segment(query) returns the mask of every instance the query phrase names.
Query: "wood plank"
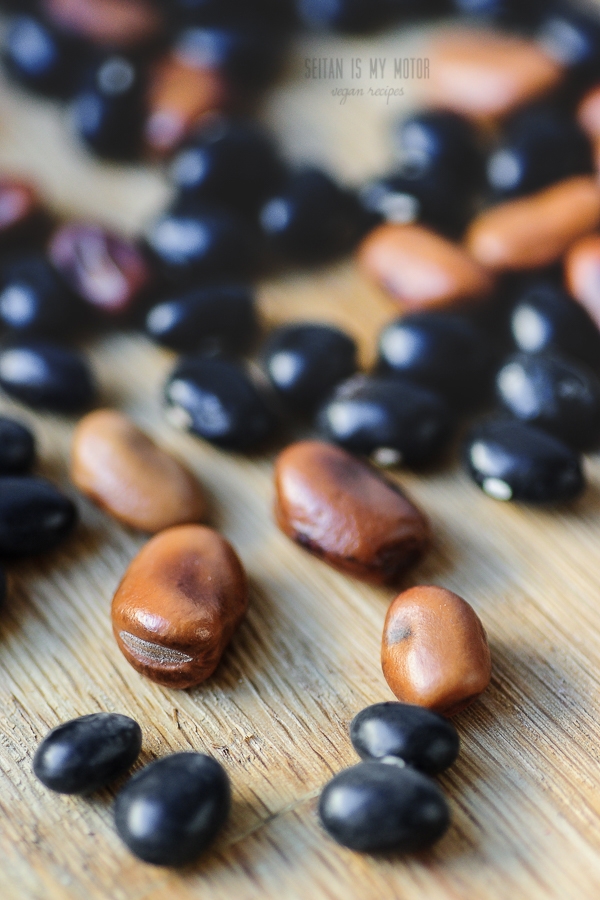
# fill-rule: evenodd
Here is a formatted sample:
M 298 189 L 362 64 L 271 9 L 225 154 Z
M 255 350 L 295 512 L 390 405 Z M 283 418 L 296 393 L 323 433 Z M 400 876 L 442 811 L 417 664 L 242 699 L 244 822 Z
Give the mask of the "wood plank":
M 320 830 L 316 815 L 317 794 L 331 774 L 356 761 L 346 732 L 351 717 L 366 704 L 391 697 L 380 672 L 379 649 L 383 618 L 392 594 L 359 584 L 306 555 L 277 531 L 272 519 L 272 455 L 247 458 L 218 451 L 169 427 L 161 409 L 161 385 L 175 358 L 132 335 L 106 337 L 91 348 L 106 403 L 119 406 L 184 459 L 210 489 L 213 523 L 238 547 L 253 583 L 251 611 L 215 676 L 196 690 L 166 691 L 136 675 L 120 654 L 111 635 L 108 604 L 124 569 L 146 538 L 116 524 L 81 498 L 82 526 L 64 549 L 43 559 L 10 565 L 10 598 L 0 618 L 0 882 L 3 898 L 136 900 L 262 898 L 404 898 L 592 898 L 600 888 L 600 791 L 598 775 L 600 700 L 600 463 L 589 459 L 590 489 L 580 501 L 557 513 L 495 504 L 476 490 L 453 461 L 424 476 L 402 472 L 397 476 L 434 519 L 435 550 L 405 581 L 442 583 L 472 601 L 489 631 L 494 659 L 493 685 L 483 699 L 457 719 L 464 746 L 456 767 L 441 779 L 452 804 L 454 824 L 433 852 L 410 858 L 357 856 L 338 847 Z M 88 799 L 54 796 L 32 778 L 29 760 L 45 731 L 70 717 L 98 710 L 119 710 L 135 716 L 145 730 L 141 764 L 175 750 L 209 751 L 227 767 L 234 789 L 233 815 L 215 850 L 185 872 L 169 872 L 136 862 L 120 843 L 111 826 L 112 788 Z M 81 153 L 66 131 L 64 113 L 2 84 L 0 88 L 0 166 L 35 175 L 58 211 L 93 216 L 135 233 L 169 193 L 159 171 L 100 166 Z M 327 84 L 302 83 L 303 56 L 417 53 L 418 44 L 391 35 L 381 43 L 310 40 L 299 47 L 287 81 L 272 94 L 264 110 L 294 158 L 319 157 L 351 179 L 379 170 L 389 153 L 385 132 L 391 118 L 416 100 L 416 86 L 408 84 L 406 96 L 391 106 L 369 99 L 344 106 L 332 101 Z M 360 340 L 363 364 L 371 362 L 377 332 L 396 312 L 392 304 L 360 279 L 348 261 L 322 271 L 293 273 L 261 286 L 261 309 L 267 324 L 313 317 L 343 325 Z M 40 472 L 68 487 L 67 464 L 72 422 L 34 414 L 3 400 L 0 406 L 30 422 L 41 440 Z

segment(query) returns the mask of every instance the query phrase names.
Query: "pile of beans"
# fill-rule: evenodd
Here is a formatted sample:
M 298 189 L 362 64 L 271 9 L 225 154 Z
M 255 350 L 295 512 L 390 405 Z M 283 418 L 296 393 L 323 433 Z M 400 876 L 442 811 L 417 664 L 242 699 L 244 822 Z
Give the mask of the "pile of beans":
M 174 202 L 133 241 L 93 222 L 56 222 L 31 185 L 10 176 L 0 178 L 0 384 L 6 395 L 36 410 L 80 417 L 72 446 L 71 479 L 78 489 L 123 524 L 155 535 L 130 565 L 113 599 L 112 618 L 116 642 L 134 668 L 160 684 L 185 689 L 211 676 L 248 606 L 247 577 L 233 547 L 204 522 L 205 493 L 191 472 L 116 410 L 95 410 L 99 387 L 80 343 L 102 329 L 135 328 L 180 355 L 163 391 L 169 421 L 222 448 L 249 453 L 262 449 L 295 418 L 312 437 L 283 449 L 275 462 L 276 518 L 283 533 L 345 574 L 391 588 L 427 550 L 432 536 L 427 518 L 379 466 L 421 467 L 445 457 L 465 424 L 462 459 L 470 478 L 491 498 L 536 503 L 570 502 L 585 486 L 582 454 L 600 445 L 600 16 L 577 3 L 512 0 L 142 0 L 5 0 L 0 7 L 12 13 L 1 52 L 6 71 L 18 85 L 68 105 L 70 124 L 89 151 L 106 160 L 160 162 L 173 188 Z M 338 841 L 355 849 L 416 849 L 433 843 L 448 827 L 448 807 L 428 777 L 452 762 L 459 746 L 453 728 L 437 714 L 452 715 L 477 698 L 490 681 L 491 662 L 484 628 L 467 601 L 440 587 L 418 586 L 394 599 L 383 628 L 383 674 L 401 704 L 380 705 L 357 716 L 351 738 L 366 761 L 334 778 L 321 797 L 321 822 Z M 254 104 L 277 72 L 295 29 L 301 26 L 351 32 L 370 31 L 414 17 L 449 13 L 462 17 L 461 25 L 445 30 L 430 43 L 426 108 L 401 121 L 390 136 L 398 162 L 394 170 L 351 190 L 317 168 L 291 169 L 268 133 L 251 118 Z M 116 828 L 132 851 L 146 861 L 167 865 L 188 862 L 209 844 L 227 817 L 230 785 L 218 763 L 198 754 L 176 754 L 145 767 L 120 791 L 116 804 Z M 287 324 L 261 339 L 253 281 L 280 266 L 325 264 L 354 250 L 358 269 L 399 305 L 403 315 L 385 326 L 372 372 L 358 371 L 356 342 L 341 330 L 319 322 Z M 33 436 L 17 422 L 0 419 L 0 552 L 7 557 L 49 551 L 69 535 L 77 518 L 75 505 L 51 484 L 30 474 L 35 455 Z M 70 722 L 51 733 L 38 750 L 33 769 L 52 790 L 94 791 L 125 772 L 138 757 L 141 731 L 129 718 L 99 714 Z M 426 761 L 433 746 L 446 748 L 445 763 Z M 141 828 L 147 804 L 160 812 Z
M 149 863 L 165 866 L 180 866 L 192 861 L 210 845 L 228 817 L 230 805 L 230 788 L 228 776 L 217 761 L 203 754 L 188 752 L 164 757 L 142 768 L 117 793 L 114 809 L 115 826 L 121 838 L 137 857 Z M 142 744 L 142 731 L 134 720 L 121 714 L 97 713 L 75 719 L 52 730 L 39 745 L 32 764 L 35 774 L 46 787 L 61 794 L 88 794 L 109 785 L 127 773 L 138 757 Z
M 342 845 L 361 852 L 399 851 L 412 852 L 425 849 L 440 839 L 449 825 L 450 815 L 444 796 L 431 776 L 441 773 L 454 763 L 459 753 L 459 736 L 454 726 L 440 715 L 415 705 L 385 702 L 363 709 L 353 720 L 350 727 L 351 740 L 362 762 L 338 774 L 326 785 L 320 798 L 319 811 L 322 824 L 329 834 Z

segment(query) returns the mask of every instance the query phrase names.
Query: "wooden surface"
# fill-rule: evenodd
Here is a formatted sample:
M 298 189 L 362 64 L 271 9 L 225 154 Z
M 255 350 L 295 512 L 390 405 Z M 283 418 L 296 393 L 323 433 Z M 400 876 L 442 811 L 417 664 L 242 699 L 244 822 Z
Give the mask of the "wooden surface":
M 97 900 L 245 900 L 249 898 L 397 900 L 456 898 L 596 898 L 600 890 L 600 684 L 600 464 L 589 460 L 590 489 L 579 502 L 560 512 L 542 512 L 493 502 L 473 487 L 454 462 L 423 477 L 401 472 L 398 477 L 433 518 L 436 549 L 405 581 L 442 584 L 465 596 L 479 612 L 489 633 L 495 665 L 491 688 L 480 702 L 457 719 L 464 747 L 458 763 L 441 781 L 452 805 L 453 827 L 433 852 L 410 858 L 358 856 L 336 846 L 320 829 L 315 812 L 319 790 L 332 774 L 357 760 L 348 739 L 348 721 L 366 704 L 391 698 L 379 666 L 380 635 L 391 593 L 364 586 L 314 560 L 277 532 L 272 520 L 271 457 L 244 458 L 218 451 L 164 423 L 160 386 L 174 359 L 135 336 L 114 336 L 92 348 L 105 402 L 123 409 L 190 464 L 211 493 L 213 522 L 237 547 L 252 577 L 252 607 L 215 677 L 194 691 L 163 690 L 137 675 L 120 654 L 110 633 L 109 608 L 113 590 L 145 536 L 127 531 L 78 497 L 83 525 L 60 553 L 10 566 L 10 596 L 0 618 L 0 890 L 2 898 Z M 30 765 L 35 746 L 48 729 L 69 718 L 99 710 L 124 711 L 139 720 L 145 734 L 141 764 L 175 750 L 210 752 L 224 764 L 233 782 L 232 820 L 214 848 L 197 865 L 177 873 L 140 864 L 123 848 L 111 825 L 112 789 L 87 800 L 53 795 L 33 779 Z M 33 173 L 59 211 L 96 216 L 132 232 L 165 200 L 166 189 L 157 173 L 101 167 L 77 151 L 60 112 L 1 85 L 0 90 L 0 168 Z M 414 100 L 413 84 L 395 105 L 371 99 L 340 107 L 322 83 L 302 84 L 302 57 L 342 52 L 318 41 L 300 47 L 287 81 L 270 96 L 265 115 L 277 126 L 292 156 L 319 156 L 351 178 L 376 170 L 386 161 L 386 122 Z M 295 275 L 261 287 L 262 314 L 269 323 L 311 316 L 343 324 L 360 339 L 367 363 L 378 328 L 396 312 L 388 302 L 360 281 L 349 262 L 321 272 Z M 66 486 L 71 421 L 29 413 L 2 400 L 0 407 L 30 421 L 40 439 L 40 472 Z M 385 47 L 359 43 L 343 46 L 346 55 L 402 48 L 389 36 Z

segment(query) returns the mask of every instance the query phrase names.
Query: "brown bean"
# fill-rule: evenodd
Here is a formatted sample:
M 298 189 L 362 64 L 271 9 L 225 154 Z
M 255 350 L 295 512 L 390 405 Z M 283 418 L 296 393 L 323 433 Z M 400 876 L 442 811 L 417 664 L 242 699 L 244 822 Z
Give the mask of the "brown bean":
M 565 275 L 567 287 L 572 296 L 582 305 L 600 328 L 600 235 L 594 234 L 581 239 L 572 246 L 565 257 Z
M 557 85 L 563 74 L 563 69 L 534 44 L 519 37 L 492 31 L 461 29 L 446 32 L 434 40 L 428 54 L 430 61 L 430 79 L 424 83 L 427 99 L 430 103 L 466 115 L 485 118 L 503 116 L 520 106 L 548 92 Z
M 247 579 L 240 560 L 229 543 L 215 531 L 199 525 L 188 525 L 165 530 L 150 540 L 131 563 L 115 594 L 112 605 L 113 631 L 120 649 L 134 669 L 157 683 L 174 688 L 187 688 L 202 682 L 214 672 L 228 643 L 245 614 L 248 602 Z
M 23 228 L 41 208 L 36 190 L 29 184 L 18 179 L 7 177 L 0 177 L 0 241 L 12 238 L 16 233 L 20 233 Z
M 574 241 L 594 229 L 600 222 L 600 184 L 593 176 L 579 176 L 562 181 L 531 196 L 502 203 L 483 212 L 473 221 L 466 235 L 466 247 L 480 263 L 494 270 L 519 270 L 535 268 L 555 263 Z
M 596 85 L 586 93 L 580 102 L 577 109 L 577 121 L 590 138 L 595 139 L 600 138 L 600 85 Z
M 393 693 L 400 701 L 423 706 L 448 716 L 460 712 L 487 688 L 491 675 L 491 658 L 485 631 L 480 620 L 470 605 L 460 597 L 448 590 L 434 586 L 417 586 L 402 593 L 392 602 L 385 620 L 382 644 L 382 666 L 384 676 Z
M 148 532 L 155 532 L 179 524 L 202 521 L 206 512 L 205 500 L 199 482 L 182 463 L 156 445 L 151 439 L 123 414 L 113 410 L 105 409 L 95 411 L 82 418 L 75 431 L 72 444 L 71 479 L 81 491 L 113 516 L 129 526 Z
M 316 441 L 304 441 L 292 445 L 282 452 L 276 461 L 275 474 L 276 494 L 275 513 L 278 525 L 290 538 L 338 570 L 375 584 L 394 584 L 405 570 L 419 559 L 430 543 L 430 531 L 427 519 L 404 495 L 398 486 L 379 475 L 374 469 L 342 449 L 329 444 Z
M 150 39 L 158 34 L 163 24 L 155 6 L 147 0 L 83 0 L 42 0 L 42 7 L 47 17 L 58 27 L 88 39 L 92 42 L 118 48 L 127 48 Z
M 94 308 L 111 316 L 127 314 L 150 281 L 150 269 L 140 250 L 132 243 L 100 226 L 74 221 L 58 229 L 51 238 L 48 249 L 50 260 L 65 280 L 81 298 Z
M 358 263 L 365 275 L 377 283 L 397 300 L 414 309 L 450 306 L 458 301 L 484 295 L 490 292 L 493 283 L 485 270 L 466 253 L 463 248 L 424 227 L 415 225 L 384 224 L 375 229 L 365 238 L 358 251 Z
M 227 92 L 223 76 L 216 70 L 191 64 L 174 53 L 162 61 L 157 67 L 150 87 L 149 114 L 145 127 L 145 140 L 149 150 L 154 155 L 165 156 L 181 143 L 199 123 L 210 115 L 223 109 L 226 104 Z

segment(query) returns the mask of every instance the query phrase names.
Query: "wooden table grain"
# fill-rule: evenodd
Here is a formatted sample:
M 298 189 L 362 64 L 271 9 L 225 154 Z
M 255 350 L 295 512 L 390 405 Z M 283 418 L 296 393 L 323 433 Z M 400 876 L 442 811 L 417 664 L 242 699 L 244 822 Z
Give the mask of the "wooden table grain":
M 272 518 L 272 455 L 247 458 L 219 451 L 168 426 L 161 407 L 161 385 L 174 360 L 138 336 L 116 334 L 90 347 L 102 388 L 102 401 L 127 411 L 161 443 L 182 456 L 208 488 L 213 522 L 237 547 L 251 576 L 251 610 L 214 677 L 196 689 L 178 692 L 157 687 L 132 671 L 110 635 L 109 605 L 117 582 L 146 537 L 121 527 L 77 495 L 68 482 L 70 420 L 34 414 L 3 399 L 0 408 L 32 424 L 40 442 L 39 472 L 61 483 L 81 508 L 82 526 L 62 550 L 45 557 L 9 565 L 10 595 L 0 618 L 0 893 L 6 900 L 234 900 L 322 900 L 499 900 L 503 898 L 597 898 L 600 894 L 600 464 L 594 457 L 585 462 L 591 485 L 582 499 L 561 511 L 540 511 L 492 502 L 472 486 L 455 460 L 423 476 L 401 471 L 397 476 L 433 519 L 435 549 L 404 583 L 441 583 L 464 596 L 476 607 L 489 633 L 495 663 L 491 687 L 483 698 L 457 719 L 463 750 L 455 767 L 440 779 L 452 806 L 453 826 L 434 851 L 410 857 L 356 855 L 337 846 L 321 831 L 316 814 L 317 794 L 332 774 L 357 760 L 348 739 L 348 721 L 366 704 L 391 698 L 378 664 L 382 623 L 392 593 L 359 584 L 312 558 L 277 531 Z M 87 799 L 51 795 L 31 775 L 31 756 L 45 731 L 68 718 L 98 710 L 122 711 L 138 719 L 145 735 L 140 765 L 175 750 L 200 750 L 214 755 L 226 768 L 233 782 L 233 817 L 211 853 L 181 873 L 144 865 L 134 859 L 116 837 L 111 820 L 112 788 Z M 298 46 L 286 80 L 268 96 L 263 115 L 276 127 L 292 159 L 314 158 L 354 180 L 382 169 L 389 156 L 389 121 L 418 100 L 418 85 L 408 81 L 400 98 L 365 95 L 342 103 L 325 80 L 305 79 L 304 59 L 391 57 L 423 53 L 418 33 L 377 42 L 308 40 Z M 36 101 L 0 83 L 0 169 L 33 174 L 58 212 L 99 218 L 133 234 L 167 200 L 168 190 L 160 172 L 98 165 L 76 147 L 63 110 Z M 323 270 L 293 273 L 260 286 L 262 316 L 268 325 L 294 318 L 317 318 L 341 324 L 359 338 L 364 365 L 372 359 L 376 332 L 397 312 L 389 301 L 361 280 L 350 261 Z

